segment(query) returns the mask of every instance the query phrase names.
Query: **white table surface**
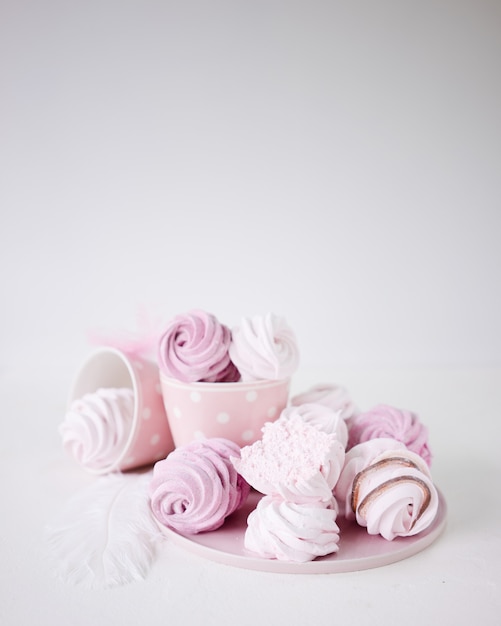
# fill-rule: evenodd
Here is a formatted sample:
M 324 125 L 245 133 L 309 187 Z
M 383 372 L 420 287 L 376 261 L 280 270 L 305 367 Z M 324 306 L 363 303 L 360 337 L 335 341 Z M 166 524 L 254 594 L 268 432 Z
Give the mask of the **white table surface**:
M 397 624 L 500 624 L 501 614 L 499 590 L 501 579 L 501 511 L 499 483 L 501 466 L 498 444 L 501 433 L 501 370 L 375 371 L 303 371 L 294 381 L 293 392 L 302 391 L 315 382 L 336 382 L 346 385 L 361 409 L 382 402 L 414 410 L 428 426 L 434 459 L 432 468 L 435 482 L 446 496 L 449 518 L 445 532 L 428 549 L 406 560 L 380 568 L 352 573 L 320 575 L 276 574 L 242 569 L 212 562 L 165 541 L 146 580 L 109 590 L 87 590 L 55 579 L 42 536 L 44 526 L 74 492 L 94 480 L 63 455 L 56 429 L 64 414 L 66 389 L 55 371 L 45 371 L 37 378 L 25 379 L 15 372 L 2 372 L 0 390 L 3 411 L 0 450 L 0 477 L 2 488 L 2 521 L 0 573 L 0 625 L 13 626 L 29 624 L 71 625 L 108 624 L 132 625 L 199 624 Z

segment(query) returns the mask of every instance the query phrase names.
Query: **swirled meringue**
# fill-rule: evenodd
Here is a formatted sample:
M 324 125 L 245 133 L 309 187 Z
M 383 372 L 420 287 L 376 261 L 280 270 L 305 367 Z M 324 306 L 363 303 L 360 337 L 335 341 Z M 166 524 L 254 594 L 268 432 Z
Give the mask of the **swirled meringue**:
M 345 450 L 348 442 L 348 429 L 345 421 L 341 416 L 341 411 L 336 411 L 323 404 L 307 403 L 300 405 L 286 407 L 281 413 L 279 419 L 281 420 L 290 419 L 294 416 L 298 416 L 304 421 L 318 428 L 322 431 L 328 434 L 334 434 Z
M 345 387 L 339 385 L 325 384 L 318 384 L 304 392 L 296 395 L 291 398 L 291 404 L 295 406 L 312 403 L 325 405 L 335 411 L 340 412 L 341 418 L 345 420 L 359 413 L 359 410 Z
M 165 329 L 159 341 L 158 352 L 159 367 L 166 376 L 185 382 L 234 382 L 240 380 L 240 374 L 230 358 L 229 349 L 231 338 L 231 332 L 228 327 L 220 323 L 214 315 L 200 310 L 194 310 L 188 313 L 179 315 L 172 319 Z
M 339 528 L 336 522 L 336 506 L 330 507 L 323 503 L 296 504 L 273 496 L 264 496 L 258 503 L 257 507 L 250 514 L 247 521 L 248 525 L 245 533 L 244 544 L 246 548 L 264 558 L 301 562 L 310 561 L 319 556 L 323 556 L 339 551 Z
M 243 381 L 265 379 L 273 380 L 290 377 L 297 369 L 299 362 L 299 352 L 295 336 L 291 328 L 287 324 L 284 318 L 270 313 L 263 316 L 259 315 L 249 318 L 242 318 L 240 326 L 232 329 L 232 339 L 229 350 L 230 356 L 241 374 Z
M 113 464 L 125 447 L 131 432 L 135 405 L 134 390 L 127 388 L 100 388 L 96 392 L 88 393 L 72 402 L 59 429 L 64 450 L 82 466 L 91 470 L 102 470 Z
M 386 453 L 375 458 L 371 464 L 356 475 L 354 479 L 351 504 L 358 524 L 367 528 L 368 533 L 372 535 L 379 534 L 390 541 L 397 537 L 405 537 L 417 534 L 428 528 L 435 518 L 438 510 L 438 493 L 432 481 L 427 465 L 419 455 L 408 450 Z
M 341 474 L 334 488 L 334 494 L 338 501 L 342 512 L 347 519 L 354 519 L 355 515 L 351 505 L 351 498 L 355 476 L 371 464 L 375 458 L 384 453 L 390 451 L 397 454 L 407 449 L 402 442 L 389 438 L 377 438 L 372 440 L 364 442 L 355 446 L 346 452 L 344 464 Z
M 348 420 L 349 438 L 349 447 L 375 438 L 388 437 L 403 442 L 408 449 L 417 453 L 430 465 L 431 461 L 431 455 L 428 443 L 428 430 L 419 420 L 418 416 L 410 411 L 397 409 L 391 406 L 381 404 L 368 411 L 352 417 Z
M 241 506 L 249 494 L 250 486 L 238 474 L 229 459 L 239 457 L 239 447 L 229 440 L 217 438 L 200 441 L 195 441 L 185 446 L 177 448 L 163 460 L 156 463 L 153 470 L 153 476 L 149 489 L 153 514 L 160 523 L 180 533 L 191 534 L 214 530 L 220 527 L 228 516 Z
M 231 458 L 236 470 L 258 491 L 266 495 L 279 495 L 284 499 L 295 503 L 330 502 L 332 498 L 332 491 L 342 470 L 345 454 L 344 448 L 335 435 L 325 433 L 314 426 L 305 422 L 297 415 L 290 418 L 266 423 L 262 430 L 262 438 L 251 445 L 242 448 L 240 458 Z

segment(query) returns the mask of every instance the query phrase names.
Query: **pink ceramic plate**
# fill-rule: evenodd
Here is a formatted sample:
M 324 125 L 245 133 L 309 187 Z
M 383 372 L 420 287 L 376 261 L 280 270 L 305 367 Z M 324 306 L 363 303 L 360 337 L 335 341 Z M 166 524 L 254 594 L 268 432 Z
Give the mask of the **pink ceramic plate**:
M 199 555 L 214 561 L 243 568 L 279 573 L 292 573 L 313 574 L 349 572 L 379 567 L 402 560 L 418 553 L 430 545 L 441 533 L 445 528 L 447 507 L 443 496 L 439 491 L 439 509 L 436 519 L 428 529 L 413 537 L 399 538 L 389 541 L 379 536 L 372 536 L 355 522 L 347 521 L 339 515 L 337 522 L 340 529 L 339 552 L 304 563 L 299 563 L 260 558 L 247 551 L 244 546 L 244 537 L 247 517 L 262 495 L 252 491 L 246 503 L 242 508 L 227 519 L 223 527 L 216 531 L 194 535 L 182 535 L 162 526 L 162 530 L 173 542 Z

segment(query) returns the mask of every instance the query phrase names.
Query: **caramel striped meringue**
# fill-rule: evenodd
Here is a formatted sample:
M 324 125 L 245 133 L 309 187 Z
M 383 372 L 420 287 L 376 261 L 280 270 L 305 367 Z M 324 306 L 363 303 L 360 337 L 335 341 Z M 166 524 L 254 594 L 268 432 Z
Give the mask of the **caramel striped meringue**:
M 396 537 L 405 537 L 415 535 L 428 528 L 435 518 L 438 510 L 438 494 L 433 482 L 427 465 L 419 455 L 408 450 L 401 449 L 384 453 L 375 458 L 370 465 L 357 473 L 353 481 L 351 496 L 351 509 L 360 525 L 366 527 L 369 534 L 374 535 L 378 534 L 391 541 Z

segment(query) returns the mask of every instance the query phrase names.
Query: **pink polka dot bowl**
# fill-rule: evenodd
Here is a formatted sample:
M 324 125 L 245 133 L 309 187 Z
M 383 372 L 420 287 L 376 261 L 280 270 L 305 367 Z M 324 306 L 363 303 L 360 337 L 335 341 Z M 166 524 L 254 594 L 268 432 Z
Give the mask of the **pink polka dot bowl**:
M 93 393 L 102 388 L 128 388 L 134 391 L 134 410 L 131 430 L 124 446 L 106 466 L 99 469 L 85 468 L 92 473 L 105 474 L 117 471 L 125 471 L 149 465 L 167 456 L 174 448 L 173 440 L 166 417 L 157 367 L 155 363 L 135 355 L 131 355 L 112 347 L 102 347 L 95 350 L 83 364 L 75 379 L 69 395 L 69 404 L 88 393 Z
M 166 377 L 161 371 L 160 376 L 164 403 L 175 446 L 185 445 L 194 440 L 215 437 L 227 438 L 241 447 L 251 444 L 261 438 L 261 429 L 265 423 L 277 419 L 287 404 L 289 395 L 290 379 L 243 382 L 213 383 L 202 382 L 186 383 Z

